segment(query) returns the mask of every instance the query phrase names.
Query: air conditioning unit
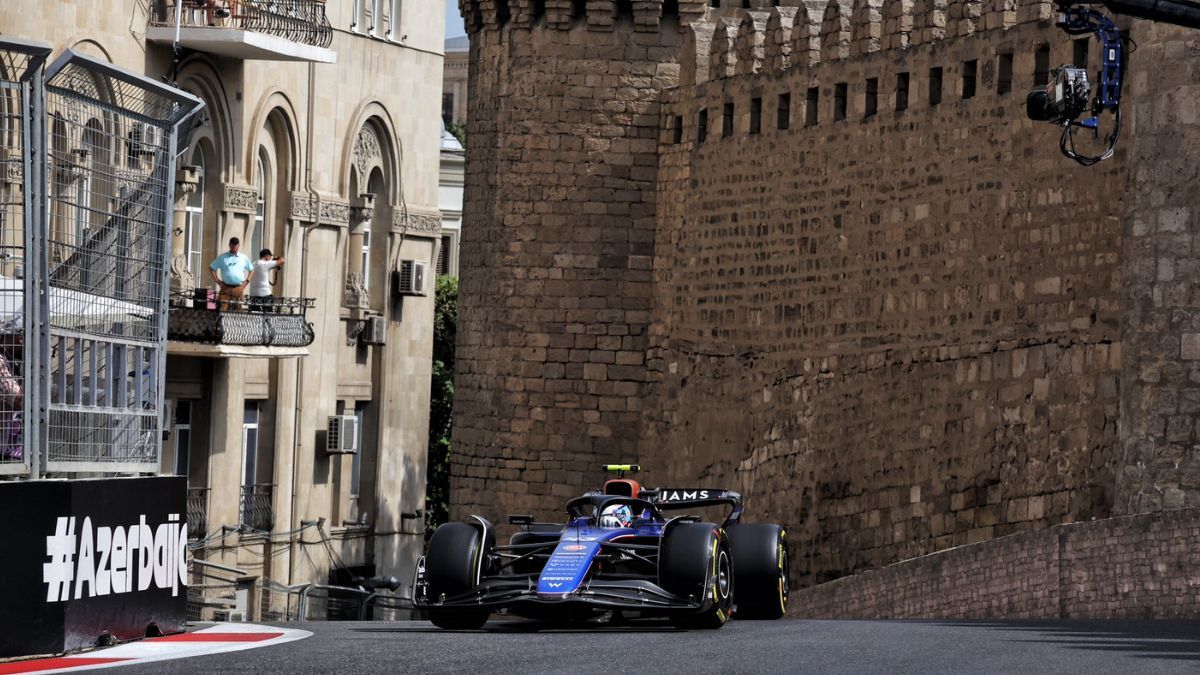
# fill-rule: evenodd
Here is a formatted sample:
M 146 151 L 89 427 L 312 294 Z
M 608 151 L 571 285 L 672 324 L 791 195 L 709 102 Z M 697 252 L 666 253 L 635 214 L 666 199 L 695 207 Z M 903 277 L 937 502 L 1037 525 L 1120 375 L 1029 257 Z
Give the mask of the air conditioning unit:
M 131 128 L 129 136 L 130 149 L 133 154 L 142 155 L 153 155 L 163 143 L 163 130 L 155 125 L 144 123 L 137 123 Z
M 359 430 L 359 419 L 354 415 L 335 415 L 328 418 L 326 441 L 326 452 L 330 454 L 352 454 L 358 452 Z
M 423 296 L 427 294 L 426 283 L 428 263 L 414 260 L 401 260 L 397 271 L 393 272 L 393 285 L 394 293 L 398 295 L 410 295 Z
M 363 329 L 359 336 L 360 342 L 364 344 L 384 345 L 386 342 L 386 334 L 387 328 L 386 319 L 382 316 L 370 316 L 364 322 Z

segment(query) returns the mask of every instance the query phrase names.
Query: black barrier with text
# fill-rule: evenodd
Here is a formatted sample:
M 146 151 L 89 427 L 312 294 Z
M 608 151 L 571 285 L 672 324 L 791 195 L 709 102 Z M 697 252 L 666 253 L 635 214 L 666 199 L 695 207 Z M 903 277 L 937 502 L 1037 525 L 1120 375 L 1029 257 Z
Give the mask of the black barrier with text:
M 187 578 L 186 477 L 149 477 L 61 481 L 51 480 L 0 483 L 0 513 L 6 514 L 5 534 L 0 550 L 0 657 L 68 652 L 92 646 L 106 633 L 122 640 L 143 637 L 149 632 L 182 632 L 186 618 Z

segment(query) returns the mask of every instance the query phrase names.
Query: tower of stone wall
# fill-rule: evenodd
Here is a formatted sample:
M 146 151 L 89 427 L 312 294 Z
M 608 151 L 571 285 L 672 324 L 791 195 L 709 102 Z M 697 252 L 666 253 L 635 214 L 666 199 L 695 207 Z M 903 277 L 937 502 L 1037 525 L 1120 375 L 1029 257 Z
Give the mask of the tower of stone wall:
M 551 515 L 562 501 L 599 481 L 597 465 L 604 462 L 636 461 L 647 327 L 650 322 L 659 91 L 677 83 L 680 28 L 704 13 L 703 2 L 662 3 L 658 0 L 463 0 L 461 6 L 471 43 L 466 177 L 456 372 L 455 421 L 451 495 L 455 517 L 477 512 L 496 518 L 515 512 Z
M 1137 169 L 1132 171 L 1124 206 L 1123 258 L 1126 317 L 1123 327 L 1121 430 L 1122 455 L 1116 484 L 1115 511 L 1131 513 L 1200 506 L 1200 292 L 1200 263 L 1196 260 L 1200 244 L 1200 164 L 1195 160 L 1200 143 L 1200 111 L 1194 103 L 1200 93 L 1200 65 L 1188 50 L 1194 48 L 1197 31 L 1140 21 L 1135 26 L 1139 48 L 1128 70 L 1123 106 L 1132 121 L 1122 139 Z

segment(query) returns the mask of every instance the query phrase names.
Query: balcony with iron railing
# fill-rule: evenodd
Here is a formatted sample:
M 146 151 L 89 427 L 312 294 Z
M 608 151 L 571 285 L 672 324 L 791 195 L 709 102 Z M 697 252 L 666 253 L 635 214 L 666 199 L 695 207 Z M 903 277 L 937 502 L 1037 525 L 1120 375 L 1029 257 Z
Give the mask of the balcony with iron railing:
M 274 485 L 269 484 L 242 485 L 240 495 L 239 524 L 246 529 L 264 532 L 270 532 L 273 527 L 273 513 L 272 498 Z
M 187 492 L 187 499 L 186 506 L 188 533 L 188 539 L 203 539 L 207 532 L 207 496 L 210 488 L 196 487 L 188 487 Z
M 244 297 L 237 301 L 226 302 L 219 299 L 213 290 L 197 289 L 191 292 L 172 294 L 168 316 L 168 354 L 186 356 L 270 358 L 307 356 L 308 348 L 315 338 L 313 326 L 307 319 L 307 311 L 316 304 L 313 298 L 293 298 L 270 296 L 263 298 Z
M 181 47 L 227 57 L 248 60 L 296 61 L 331 63 L 336 62 L 336 53 L 330 49 L 333 31 L 328 19 L 324 0 L 152 0 L 153 9 L 149 14 L 146 40 L 173 45 L 177 39 Z

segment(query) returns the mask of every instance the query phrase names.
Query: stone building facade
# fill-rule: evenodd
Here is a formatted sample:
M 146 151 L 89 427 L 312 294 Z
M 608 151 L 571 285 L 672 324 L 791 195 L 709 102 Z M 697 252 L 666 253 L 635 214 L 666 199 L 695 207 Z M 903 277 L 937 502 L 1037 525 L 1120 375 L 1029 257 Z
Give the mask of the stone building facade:
M 239 583 L 329 583 L 335 570 L 409 577 L 422 543 L 433 304 L 432 293 L 399 295 L 395 285 L 403 261 L 433 264 L 438 238 L 438 89 L 442 67 L 443 12 L 434 3 L 351 0 L 291 2 L 286 13 L 273 3 L 239 0 L 176 5 L 170 0 L 109 2 L 102 9 L 78 2 L 17 0 L 0 6 L 0 27 L 7 34 L 47 41 L 58 51 L 74 49 L 154 78 L 163 78 L 205 100 L 206 110 L 179 148 L 171 283 L 188 309 L 214 307 L 197 288 L 212 288 L 207 266 L 237 236 L 251 260 L 265 247 L 287 262 L 272 280 L 275 298 L 310 298 L 311 345 L 299 348 L 231 341 L 228 335 L 203 341 L 171 340 L 168 345 L 166 397 L 172 413 L 162 471 L 189 476 L 189 519 L 202 544 L 195 557 L 246 572 Z M 329 418 L 340 415 L 357 418 L 359 453 L 327 453 Z M 277 601 L 266 595 L 239 598 L 237 608 L 253 618 Z M 118 167 L 126 159 L 121 148 L 92 148 L 91 156 Z M 378 330 L 364 340 L 368 323 Z M 172 50 L 178 22 L 179 50 Z
M 466 35 L 446 39 L 444 43 L 444 62 L 442 88 L 442 120 L 447 125 L 465 123 L 467 115 L 467 94 L 469 59 L 469 39 Z
M 749 518 L 787 523 L 794 548 L 792 577 L 803 586 L 945 548 L 1066 522 L 1196 504 L 1200 500 L 1195 367 L 1200 351 L 1193 289 L 1200 270 L 1191 259 L 1195 230 L 1196 65 L 1188 57 L 1195 35 L 1124 19 L 1140 47 L 1130 62 L 1122 144 L 1113 160 L 1084 169 L 1057 153 L 1057 129 L 1025 119 L 1024 94 L 1063 62 L 1098 63 L 1095 45 L 1071 39 L 1053 25 L 1050 2 L 867 1 L 748 3 L 732 10 L 689 1 L 556 3 L 464 0 L 462 7 L 472 45 L 465 217 L 473 223 L 463 238 L 452 501 L 460 512 L 556 514 L 563 499 L 598 484 L 603 461 L 641 462 L 644 482 L 717 485 L 744 492 Z

